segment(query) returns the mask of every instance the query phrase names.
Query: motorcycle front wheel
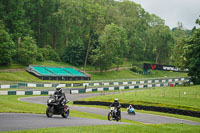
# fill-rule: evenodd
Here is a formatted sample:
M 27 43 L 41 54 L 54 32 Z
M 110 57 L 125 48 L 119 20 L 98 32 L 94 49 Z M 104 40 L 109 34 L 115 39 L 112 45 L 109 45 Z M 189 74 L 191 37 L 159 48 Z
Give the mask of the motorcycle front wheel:
M 62 114 L 61 114 L 63 118 L 67 118 L 69 115 L 69 110 L 67 110 L 67 111 Z
M 112 119 L 112 113 L 110 111 L 108 114 L 108 120 L 111 121 Z
M 47 107 L 46 112 L 46 116 L 48 117 L 52 117 L 53 115 L 53 109 L 52 111 L 51 107 Z

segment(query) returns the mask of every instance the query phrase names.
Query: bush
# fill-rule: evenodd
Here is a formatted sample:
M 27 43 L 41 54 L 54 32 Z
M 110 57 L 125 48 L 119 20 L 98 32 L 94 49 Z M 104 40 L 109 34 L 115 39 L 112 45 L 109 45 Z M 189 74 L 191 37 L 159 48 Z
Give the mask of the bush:
M 141 73 L 142 73 L 142 69 L 135 66 L 133 66 L 130 70 L 134 72 Z
M 80 65 L 84 64 L 85 55 L 86 55 L 85 53 L 86 49 L 85 49 L 83 41 L 80 39 L 76 39 L 78 40 L 70 41 L 69 43 L 66 47 L 65 49 L 62 58 L 63 56 L 63 61 L 71 64 L 76 66 L 80 66 Z
M 36 59 L 37 55 L 37 46 L 35 40 L 31 37 L 27 36 L 26 38 L 25 36 L 20 45 L 20 48 L 18 48 L 17 58 L 19 63 L 26 65 L 32 64 Z
M 135 66 L 133 66 L 130 70 L 134 72 L 137 72 L 137 67 Z
M 60 57 L 59 56 L 54 49 L 50 48 L 52 47 L 48 45 L 46 48 L 38 48 L 37 59 L 39 61 L 49 60 L 56 61 L 60 61 Z

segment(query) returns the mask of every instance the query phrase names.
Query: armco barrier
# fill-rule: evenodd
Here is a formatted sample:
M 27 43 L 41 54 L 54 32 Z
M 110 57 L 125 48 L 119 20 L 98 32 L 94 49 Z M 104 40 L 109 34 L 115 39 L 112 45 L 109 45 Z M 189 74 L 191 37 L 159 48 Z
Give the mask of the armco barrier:
M 161 84 L 155 83 L 157 84 L 140 85 L 121 86 L 107 87 L 101 88 L 103 87 L 96 88 L 80 89 L 74 90 L 70 90 L 70 94 L 77 94 L 82 93 L 95 92 L 99 91 L 99 92 L 103 91 L 107 91 L 120 90 L 129 89 L 144 88 L 157 87 L 161 87 L 166 86 L 164 87 L 171 86 L 172 83 L 159 83 Z M 177 85 L 185 83 L 183 82 L 185 81 L 180 82 L 180 81 L 176 82 L 173 82 L 173 85 Z
M 99 81 L 92 83 L 81 83 L 67 84 L 51 83 L 20 83 L 9 85 L 0 85 L 0 88 L 4 89 L 11 88 L 18 88 L 27 87 L 25 88 L 32 87 L 46 87 L 44 88 L 53 87 L 57 87 L 55 86 L 60 85 L 62 87 L 78 87 L 95 86 L 111 86 L 115 85 L 116 86 L 120 85 L 123 86 L 128 85 L 132 85 L 149 84 L 165 83 L 176 82 L 183 82 L 181 81 L 189 82 L 190 80 L 190 78 L 188 77 L 183 77 L 179 78 L 172 78 L 156 79 L 144 79 L 140 81 L 132 81 L 126 82 L 128 81 L 122 82 L 97 82 Z
M 165 107 L 147 106 L 143 105 L 132 105 L 135 109 L 142 110 L 152 111 L 161 112 L 175 114 L 190 116 L 197 117 L 199 118 L 200 116 L 200 112 L 198 111 L 192 111 L 180 109 L 177 109 Z M 91 105 L 97 105 L 106 106 L 110 106 L 111 104 L 111 102 L 107 102 L 93 101 L 73 101 L 73 104 Z M 130 104 L 125 103 L 121 103 L 121 105 L 123 108 L 127 108 Z
M 0 91 L 0 95 L 49 95 L 54 93 L 54 91 Z

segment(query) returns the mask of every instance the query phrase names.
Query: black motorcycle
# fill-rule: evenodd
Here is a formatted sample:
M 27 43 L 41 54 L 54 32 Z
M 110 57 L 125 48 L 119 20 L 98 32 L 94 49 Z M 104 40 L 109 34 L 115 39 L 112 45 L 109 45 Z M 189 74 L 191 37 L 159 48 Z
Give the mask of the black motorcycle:
M 69 106 L 65 105 L 69 102 L 68 98 L 66 101 L 65 99 L 61 102 L 65 104 L 64 105 L 60 105 L 58 100 L 58 96 L 56 95 L 50 95 L 49 99 L 47 100 L 47 104 L 48 106 L 46 110 L 46 113 L 47 117 L 51 117 L 55 114 L 56 115 L 60 115 L 64 118 L 67 118 L 69 115 Z
M 111 106 L 110 111 L 108 114 L 108 119 L 109 121 L 113 120 L 120 121 L 121 119 L 121 114 L 120 116 L 117 112 L 117 108 L 113 107 L 112 108 Z

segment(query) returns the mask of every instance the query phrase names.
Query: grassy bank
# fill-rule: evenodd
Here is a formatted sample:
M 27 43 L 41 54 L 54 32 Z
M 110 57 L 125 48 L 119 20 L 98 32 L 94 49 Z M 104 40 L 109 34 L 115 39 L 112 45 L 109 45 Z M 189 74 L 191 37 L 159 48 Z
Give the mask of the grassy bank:
M 127 125 L 106 125 L 88 126 L 70 127 L 49 128 L 43 129 L 29 130 L 21 131 L 7 132 L 10 133 L 31 133 L 35 132 L 40 133 L 53 133 L 57 132 L 62 133 L 69 133 L 67 132 L 74 133 L 114 133 L 123 133 L 127 132 L 131 133 L 132 132 L 141 133 L 145 132 L 146 133 L 184 133 L 196 133 L 200 132 L 200 126 L 187 125 L 183 124 L 162 124 L 154 125 L 150 124 L 142 125 L 134 124 L 131 124 Z
M 91 79 L 94 80 L 107 80 L 124 79 L 131 79 L 148 78 L 153 78 L 160 77 L 158 78 L 163 77 L 161 78 L 168 77 L 186 77 L 187 75 L 187 73 L 172 72 L 166 71 L 150 71 L 152 72 L 148 75 L 139 74 L 131 71 L 128 69 L 123 69 L 123 70 L 107 72 L 102 73 L 102 74 L 98 72 L 94 73 L 96 72 L 89 72 L 90 76 L 91 74 Z
M 185 87 L 161 87 L 149 89 L 146 89 L 141 91 L 137 91 L 125 93 L 115 94 L 114 95 L 98 96 L 85 99 L 87 101 L 102 101 L 111 102 L 116 98 L 118 98 L 121 103 L 128 103 L 137 105 L 141 105 L 167 107 L 183 109 L 196 111 L 200 111 L 200 86 L 187 86 Z
M 124 79 L 131 79 L 146 78 L 165 77 L 184 77 L 188 75 L 185 73 L 170 72 L 164 71 L 151 71 L 150 75 L 146 75 L 138 74 L 129 70 L 130 69 L 121 69 L 123 70 L 115 71 L 103 72 L 102 74 L 98 72 L 88 72 L 91 76 L 91 80 L 105 80 Z M 0 81 L 7 81 L 26 82 L 59 82 L 57 81 L 51 81 L 45 80 L 47 81 L 41 80 L 30 74 L 24 70 L 16 71 L 11 71 L 7 70 L 9 71 L 1 71 L 0 74 Z M 66 63 L 60 62 L 49 61 L 45 61 L 43 62 L 35 62 L 34 65 L 46 66 L 65 67 L 74 67 L 80 70 L 83 70 L 83 67 L 76 67 Z M 17 64 L 12 64 L 9 66 L 2 66 L 1 65 L 0 70 L 9 69 L 13 69 L 24 68 L 24 69 L 28 66 L 25 66 Z M 121 67 L 129 67 L 131 66 L 131 62 L 130 61 L 126 61 Z M 94 71 L 94 67 L 92 66 L 87 66 L 86 72 L 87 71 Z M 71 81 L 65 81 L 66 83 L 69 82 L 73 82 Z M 113 66 L 110 68 L 114 68 L 117 66 Z
M 144 78 L 169 77 L 185 77 L 188 75 L 185 73 L 170 72 L 160 71 L 153 71 L 150 75 L 146 75 L 138 74 L 133 72 L 128 69 L 123 69 L 123 70 L 107 72 L 105 72 L 102 74 L 93 72 L 89 72 L 89 73 L 91 76 L 91 80 L 108 80 L 125 79 L 137 79 Z M 41 80 L 38 78 L 29 73 L 24 70 L 22 71 L 16 71 L 4 72 L 0 72 L 0 81 L 5 81 L 24 82 L 58 82 L 63 83 L 82 82 L 86 82 L 84 81 L 55 81 L 57 80 L 52 81 L 46 80 Z

